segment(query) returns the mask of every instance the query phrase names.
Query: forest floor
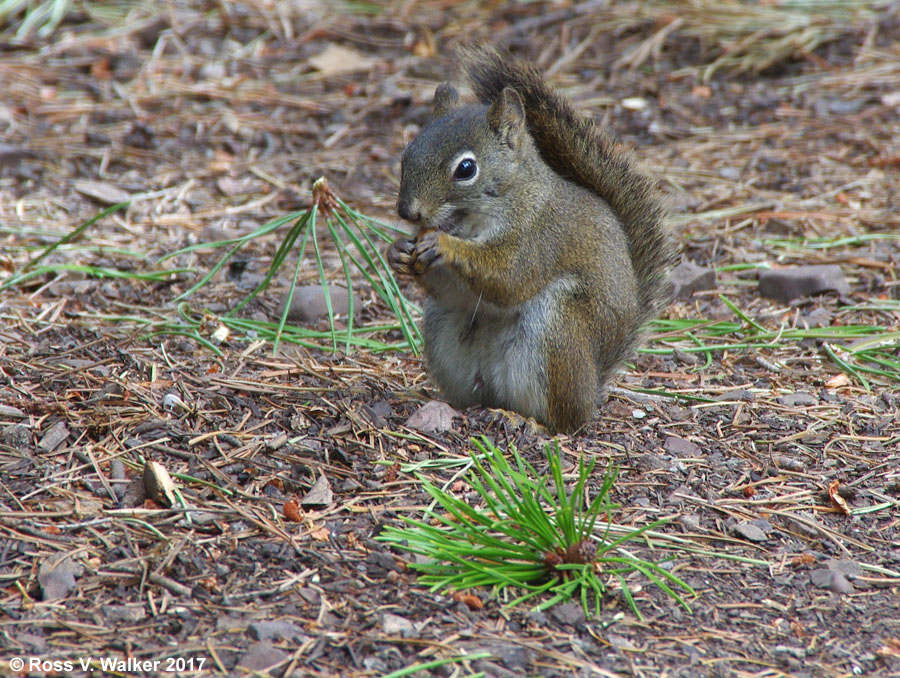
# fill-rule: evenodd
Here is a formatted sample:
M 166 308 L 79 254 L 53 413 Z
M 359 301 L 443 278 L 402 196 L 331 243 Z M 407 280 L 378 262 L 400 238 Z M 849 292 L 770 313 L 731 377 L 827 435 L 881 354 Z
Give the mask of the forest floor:
M 7 19 L 0 51 L 0 402 L 0 671 L 20 675 L 88 675 L 104 658 L 152 663 L 107 668 L 110 675 L 379 676 L 443 658 L 447 663 L 405 675 L 466 676 L 815 677 L 900 676 L 900 396 L 900 6 L 895 2 L 771 2 L 409 3 L 191 3 L 179 1 L 145 5 L 75 3 L 49 36 L 17 35 L 22 17 Z M 482 590 L 430 592 L 406 566 L 410 556 L 375 539 L 382 529 L 429 507 L 423 479 L 474 501 L 465 478 L 472 438 L 484 436 L 544 469 L 546 435 L 499 412 L 474 407 L 445 422 L 407 420 L 437 395 L 386 306 L 365 278 L 355 275 L 356 325 L 374 329 L 372 346 L 333 351 L 327 341 L 273 343 L 252 330 L 223 332 L 223 319 L 263 278 L 287 227 L 253 239 L 204 288 L 180 297 L 219 261 L 223 250 L 196 249 L 162 260 L 183 247 L 236 237 L 310 205 L 312 182 L 321 176 L 352 208 L 402 228 L 394 212 L 401 150 L 428 118 L 433 87 L 452 76 L 455 45 L 487 39 L 535 61 L 572 100 L 622 137 L 660 178 L 686 259 L 717 274 L 668 308 L 594 420 L 576 435 L 558 437 L 569 480 L 580 458 L 618 466 L 612 521 L 628 528 L 669 521 L 627 551 L 664 565 L 694 588 L 689 611 L 637 574 L 627 580 L 641 616 L 633 613 L 614 578 L 599 614 L 587 617 L 577 602 L 537 611 Z M 810 263 L 838 265 L 845 282 L 822 294 L 780 302 L 760 295 L 760 272 Z M 237 315 L 261 328 L 277 320 L 295 262 L 291 259 Z M 150 459 L 169 471 L 187 508 L 171 509 L 147 498 L 141 472 Z M 321 275 L 342 283 L 341 260 L 320 227 Z M 37 260 L 48 248 L 111 205 L 130 201 Z M 307 253 L 297 274 L 304 285 L 320 281 L 318 261 Z

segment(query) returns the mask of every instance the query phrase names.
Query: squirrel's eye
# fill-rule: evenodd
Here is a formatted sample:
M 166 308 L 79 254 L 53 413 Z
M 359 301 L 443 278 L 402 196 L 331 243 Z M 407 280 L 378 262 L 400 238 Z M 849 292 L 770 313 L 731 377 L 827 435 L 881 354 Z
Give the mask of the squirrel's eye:
M 476 175 L 477 169 L 476 159 L 467 157 L 459 162 L 453 174 L 453 180 L 462 181 L 471 179 Z

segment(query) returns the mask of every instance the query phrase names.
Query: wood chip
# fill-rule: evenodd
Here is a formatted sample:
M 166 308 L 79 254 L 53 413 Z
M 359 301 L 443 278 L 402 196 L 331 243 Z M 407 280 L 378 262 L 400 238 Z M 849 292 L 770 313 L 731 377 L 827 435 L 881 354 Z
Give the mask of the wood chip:
M 323 475 L 321 475 L 300 502 L 303 507 L 320 506 L 325 506 L 330 505 L 333 501 L 333 492 L 327 478 Z
M 107 182 L 102 182 L 86 180 L 78 180 L 74 185 L 76 190 L 80 193 L 94 199 L 103 204 L 111 205 L 131 200 L 131 194 Z
M 59 421 L 54 424 L 44 435 L 38 444 L 41 449 L 49 453 L 55 451 L 69 436 L 69 431 L 64 421 Z
M 154 461 L 147 461 L 144 466 L 143 475 L 144 487 L 148 498 L 163 506 L 169 507 L 176 504 L 175 486 L 167 470 L 161 463 Z
M 371 69 L 374 63 L 374 59 L 368 57 L 355 50 L 331 43 L 319 54 L 309 59 L 309 64 L 325 75 L 335 75 Z

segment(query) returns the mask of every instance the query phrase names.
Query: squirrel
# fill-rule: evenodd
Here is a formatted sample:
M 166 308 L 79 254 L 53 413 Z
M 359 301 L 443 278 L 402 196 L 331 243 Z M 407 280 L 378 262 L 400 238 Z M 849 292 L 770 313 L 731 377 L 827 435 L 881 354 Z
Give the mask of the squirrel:
M 667 274 L 676 254 L 673 238 L 664 223 L 665 209 L 655 181 L 638 168 L 631 154 L 590 119 L 578 115 L 564 97 L 549 86 L 535 65 L 513 59 L 486 45 L 460 51 L 463 71 L 479 103 L 461 105 L 457 90 L 447 82 L 436 87 L 432 118 L 402 153 L 398 216 L 420 227 L 416 236 L 396 239 L 387 250 L 387 262 L 399 274 L 410 276 L 426 293 L 423 327 L 426 370 L 450 404 L 459 409 L 477 404 L 514 411 L 535 420 L 553 432 L 572 433 L 591 419 L 611 377 L 638 346 L 644 325 L 670 301 Z

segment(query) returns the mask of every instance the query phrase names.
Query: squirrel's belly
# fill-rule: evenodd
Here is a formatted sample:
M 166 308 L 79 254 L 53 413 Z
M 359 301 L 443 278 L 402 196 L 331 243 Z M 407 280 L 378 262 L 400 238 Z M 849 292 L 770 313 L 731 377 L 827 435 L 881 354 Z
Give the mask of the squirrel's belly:
M 498 314 L 479 314 L 473 319 L 472 314 L 443 306 L 431 298 L 426 304 L 424 328 L 426 361 L 429 374 L 447 400 L 456 407 L 465 407 L 474 404 L 513 410 L 523 415 L 545 421 L 547 414 L 547 382 L 543 352 L 543 330 L 547 327 L 551 306 L 540 294 L 513 312 Z

